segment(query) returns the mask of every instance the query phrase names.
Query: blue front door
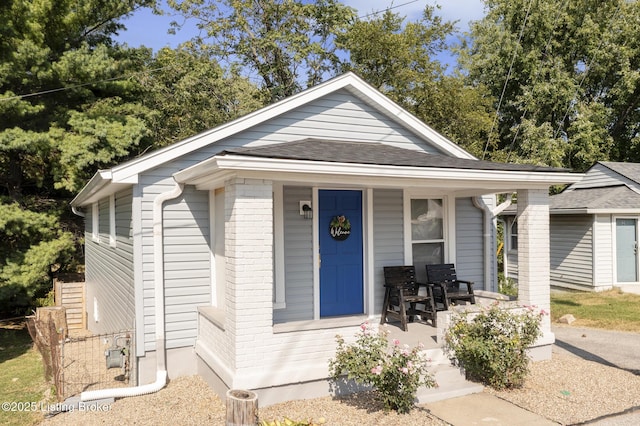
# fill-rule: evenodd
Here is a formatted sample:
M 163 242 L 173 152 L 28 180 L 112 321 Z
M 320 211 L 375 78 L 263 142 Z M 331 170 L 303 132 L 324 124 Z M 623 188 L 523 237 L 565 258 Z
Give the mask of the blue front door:
M 320 255 L 320 317 L 356 314 L 363 313 L 363 256 L 362 211 L 362 192 L 350 190 L 319 190 L 319 233 Z

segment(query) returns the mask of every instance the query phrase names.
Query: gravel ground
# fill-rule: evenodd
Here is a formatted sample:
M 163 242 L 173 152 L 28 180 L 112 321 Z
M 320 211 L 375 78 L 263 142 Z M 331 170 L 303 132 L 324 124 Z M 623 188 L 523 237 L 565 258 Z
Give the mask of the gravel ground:
M 576 424 L 629 409 L 640 405 L 640 377 L 623 370 L 606 366 L 566 354 L 554 354 L 553 359 L 531 364 L 531 373 L 523 389 L 502 392 L 486 391 L 535 413 L 564 425 Z M 202 424 L 225 425 L 225 405 L 198 376 L 173 379 L 166 388 L 155 394 L 118 400 L 105 412 L 81 412 L 63 413 L 44 420 L 43 425 L 101 425 L 110 424 L 161 425 L 198 425 Z M 323 417 L 326 425 L 447 425 L 430 414 L 428 404 L 416 408 L 407 415 L 385 414 L 369 394 L 362 394 L 341 400 L 327 398 L 289 402 L 260 409 L 260 417 L 267 420 L 282 419 L 286 416 L 295 420 L 305 420 L 312 419 L 317 422 Z
M 551 360 L 532 363 L 530 373 L 522 389 L 499 392 L 490 389 L 484 390 L 521 407 L 564 425 L 571 425 L 622 412 L 629 409 L 640 406 L 640 376 L 624 370 L 585 360 L 574 355 L 554 353 Z

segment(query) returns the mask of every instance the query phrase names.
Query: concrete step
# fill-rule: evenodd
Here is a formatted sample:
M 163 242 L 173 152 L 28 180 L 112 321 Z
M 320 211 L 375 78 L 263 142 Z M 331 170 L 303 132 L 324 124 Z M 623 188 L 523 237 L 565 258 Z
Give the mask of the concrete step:
M 441 349 L 431 349 L 426 351 L 431 360 L 428 370 L 433 376 L 438 384 L 437 388 L 422 388 L 418 390 L 417 395 L 418 403 L 423 404 L 467 395 L 482 392 L 484 388 L 483 385 L 466 380 L 464 371 L 462 368 L 452 365 L 450 361 Z

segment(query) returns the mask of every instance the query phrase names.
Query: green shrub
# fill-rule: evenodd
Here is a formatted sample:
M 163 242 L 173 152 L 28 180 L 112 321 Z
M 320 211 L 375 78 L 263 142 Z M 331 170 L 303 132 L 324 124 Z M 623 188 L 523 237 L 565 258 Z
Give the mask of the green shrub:
M 464 368 L 468 379 L 479 381 L 496 389 L 515 388 L 521 387 L 528 373 L 529 359 L 526 350 L 541 336 L 540 323 L 545 311 L 538 311 L 531 307 L 525 307 L 517 311 L 501 309 L 499 304 L 494 304 L 480 312 L 464 312 L 454 317 L 450 326 L 445 335 L 445 350 L 453 361 Z
M 431 387 L 437 386 L 434 380 L 427 370 L 428 361 L 424 354 L 422 344 L 412 349 L 407 345 L 401 345 L 398 340 L 394 340 L 391 348 L 388 339 L 388 332 L 384 330 L 374 331 L 369 323 L 362 323 L 355 343 L 347 345 L 341 336 L 335 336 L 338 344 L 336 358 L 329 361 L 329 368 L 332 379 L 339 382 L 346 373 L 347 379 L 352 380 L 361 385 L 372 386 L 377 397 L 382 403 L 385 410 L 395 410 L 401 413 L 409 412 L 414 405 L 417 389 L 422 386 Z
M 504 295 L 518 297 L 518 288 L 517 284 L 513 278 L 504 276 L 504 273 L 499 273 L 498 278 L 498 292 Z

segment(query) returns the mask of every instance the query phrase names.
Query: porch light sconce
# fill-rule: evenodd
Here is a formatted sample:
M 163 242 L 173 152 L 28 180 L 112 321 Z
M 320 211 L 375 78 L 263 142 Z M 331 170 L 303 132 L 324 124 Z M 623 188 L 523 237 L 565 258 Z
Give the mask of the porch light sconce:
M 313 217 L 313 211 L 311 205 L 311 201 L 299 201 L 299 209 L 300 215 L 304 217 L 304 219 L 312 219 Z

